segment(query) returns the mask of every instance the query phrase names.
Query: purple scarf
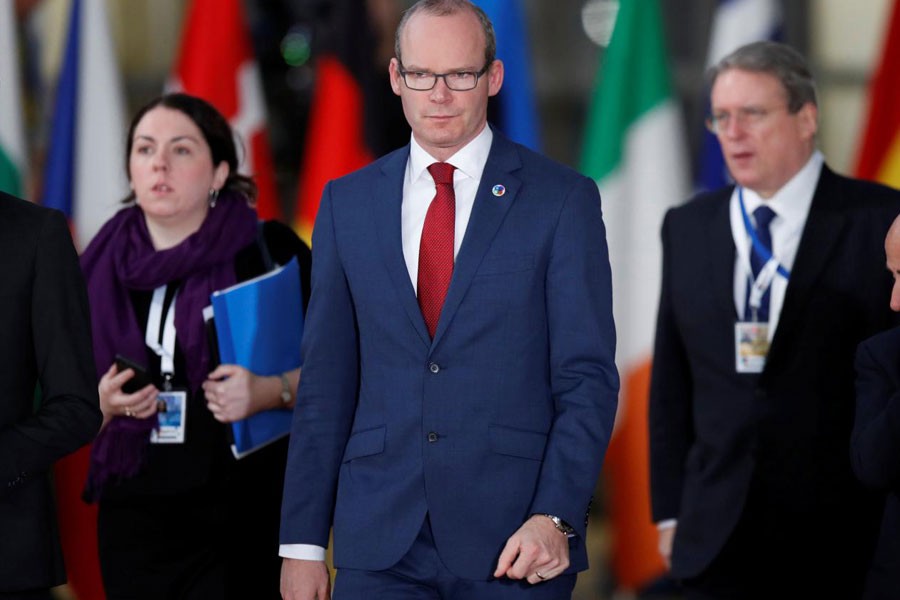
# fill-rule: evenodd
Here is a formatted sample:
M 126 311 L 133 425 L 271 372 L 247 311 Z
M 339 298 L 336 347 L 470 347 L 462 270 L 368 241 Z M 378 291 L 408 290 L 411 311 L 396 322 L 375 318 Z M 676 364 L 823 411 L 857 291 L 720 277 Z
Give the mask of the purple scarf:
M 137 320 L 131 301 L 130 290 L 149 291 L 173 281 L 182 281 L 176 300 L 175 326 L 177 342 L 185 358 L 190 392 L 197 392 L 209 373 L 209 353 L 204 332 L 202 309 L 209 304 L 211 293 L 235 284 L 234 260 L 238 251 L 252 243 L 257 232 L 257 215 L 241 195 L 225 193 L 219 196 L 217 207 L 210 209 L 200 229 L 176 246 L 162 251 L 154 250 L 141 208 L 137 206 L 122 209 L 105 224 L 81 256 L 81 265 L 87 283 L 92 323 L 93 342 L 98 380 L 108 369 L 117 353 L 139 361 L 146 356 L 145 331 Z M 155 415 L 146 419 L 115 417 L 102 429 L 92 445 L 90 468 L 84 495 L 89 502 L 98 500 L 105 484 L 136 476 L 146 459 L 150 431 L 155 428 L 158 419 Z

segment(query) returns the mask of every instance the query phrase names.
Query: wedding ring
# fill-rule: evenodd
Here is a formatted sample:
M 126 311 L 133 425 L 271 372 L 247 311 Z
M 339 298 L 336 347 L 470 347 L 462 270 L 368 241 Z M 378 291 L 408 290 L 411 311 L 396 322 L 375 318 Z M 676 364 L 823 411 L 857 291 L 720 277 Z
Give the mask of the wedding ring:
M 538 571 L 536 571 L 535 574 L 538 578 L 542 580 L 546 580 L 547 578 L 547 577 L 543 575 Z
M 132 417 L 132 411 L 130 407 L 126 407 L 125 410 L 125 416 L 130 417 Z

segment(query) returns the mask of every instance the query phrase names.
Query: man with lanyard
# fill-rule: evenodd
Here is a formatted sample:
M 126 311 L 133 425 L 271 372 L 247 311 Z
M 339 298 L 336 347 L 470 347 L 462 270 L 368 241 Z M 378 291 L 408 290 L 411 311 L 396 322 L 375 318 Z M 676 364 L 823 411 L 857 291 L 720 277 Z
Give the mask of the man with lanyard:
M 885 299 L 891 282 L 880 272 L 881 240 L 900 207 L 900 192 L 839 176 L 829 169 L 815 146 L 817 111 L 814 82 L 803 57 L 783 43 L 759 42 L 738 49 L 711 68 L 711 113 L 707 126 L 717 135 L 735 186 L 706 194 L 668 212 L 663 227 L 664 264 L 650 400 L 652 516 L 660 531 L 660 550 L 690 598 L 858 597 L 875 543 L 880 514 L 879 501 L 855 481 L 849 463 L 848 445 L 853 418 L 853 355 L 858 342 L 893 323 Z

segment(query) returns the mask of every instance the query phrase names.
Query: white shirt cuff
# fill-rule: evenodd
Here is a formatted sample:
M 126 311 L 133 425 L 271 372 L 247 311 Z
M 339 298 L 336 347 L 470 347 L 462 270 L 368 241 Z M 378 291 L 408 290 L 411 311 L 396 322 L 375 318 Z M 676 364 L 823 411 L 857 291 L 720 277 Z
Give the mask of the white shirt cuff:
M 677 523 L 677 519 L 667 519 L 661 521 L 656 524 L 658 531 L 669 529 L 676 527 Z
M 320 546 L 308 544 L 281 544 L 279 548 L 279 555 L 284 558 L 307 560 L 314 561 L 325 561 L 325 548 Z

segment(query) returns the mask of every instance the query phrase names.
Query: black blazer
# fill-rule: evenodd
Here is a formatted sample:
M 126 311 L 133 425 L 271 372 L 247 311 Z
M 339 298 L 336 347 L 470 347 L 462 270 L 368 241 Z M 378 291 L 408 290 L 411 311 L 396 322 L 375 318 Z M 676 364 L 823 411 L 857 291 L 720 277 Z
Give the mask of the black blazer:
M 853 417 L 854 384 L 853 357 L 857 343 L 894 323 L 888 304 L 890 281 L 884 272 L 883 239 L 892 220 L 900 211 L 900 194 L 883 186 L 842 177 L 823 166 L 800 242 L 777 329 L 763 374 L 735 374 L 734 325 L 737 317 L 733 296 L 735 251 L 729 220 L 730 188 L 704 195 L 667 213 L 662 230 L 664 253 L 662 286 L 655 345 L 650 404 L 651 482 L 653 520 L 679 519 L 672 555 L 672 574 L 683 579 L 701 574 L 719 553 L 741 517 L 750 491 L 761 503 L 754 506 L 776 533 L 770 544 L 797 547 L 828 573 L 828 565 L 840 565 L 851 586 L 859 586 L 875 543 L 880 507 L 856 480 L 850 466 L 848 448 Z M 745 550 L 766 552 L 767 547 Z
M 56 522 L 56 510 L 48 474 L 55 461 L 93 439 L 101 423 L 91 342 L 87 298 L 81 272 L 65 219 L 59 212 L 45 209 L 0 193 L 0 260 L 3 278 L 0 287 L 0 464 L 0 592 L 52 587 L 66 581 Z M 35 388 L 39 383 L 42 399 L 35 411 Z
M 856 474 L 864 484 L 887 493 L 880 538 L 867 581 L 865 599 L 870 600 L 895 599 L 900 591 L 900 328 L 896 328 L 871 338 L 860 344 L 856 354 L 857 388 L 856 416 L 851 442 L 851 461 Z

